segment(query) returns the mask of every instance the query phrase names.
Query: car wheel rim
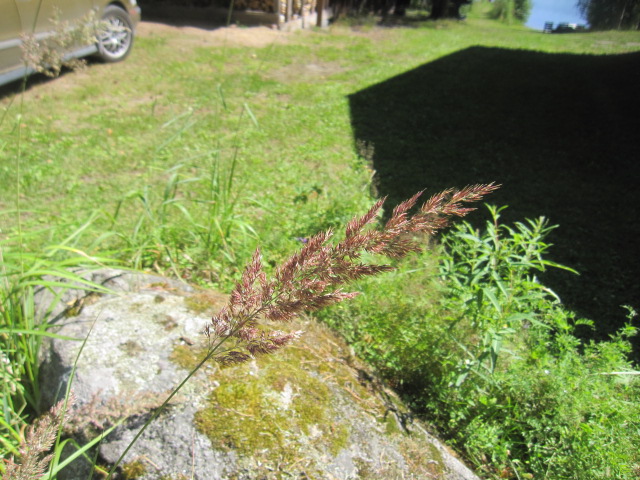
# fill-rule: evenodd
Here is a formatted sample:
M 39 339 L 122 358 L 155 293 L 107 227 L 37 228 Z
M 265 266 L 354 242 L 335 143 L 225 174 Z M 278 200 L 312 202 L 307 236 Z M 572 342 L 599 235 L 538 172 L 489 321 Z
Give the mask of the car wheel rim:
M 127 50 L 129 46 L 131 37 L 131 31 L 128 25 L 120 19 L 111 17 L 113 18 L 106 19 L 105 31 L 100 35 L 99 42 L 104 52 L 111 57 L 117 57 L 124 54 Z

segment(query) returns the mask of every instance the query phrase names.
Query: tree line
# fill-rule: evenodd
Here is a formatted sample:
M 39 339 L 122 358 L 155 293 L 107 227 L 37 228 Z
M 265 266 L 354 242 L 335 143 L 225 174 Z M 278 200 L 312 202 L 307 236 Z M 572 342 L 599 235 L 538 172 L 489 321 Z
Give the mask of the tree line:
M 418 7 L 429 12 L 429 19 L 458 18 L 462 16 L 461 7 L 475 3 L 490 1 L 493 5 L 490 12 L 490 17 L 510 23 L 514 22 L 525 23 L 529 16 L 534 0 L 325 0 L 325 4 L 331 7 L 337 16 L 370 14 L 371 13 L 384 15 L 391 14 L 402 16 L 410 6 Z M 592 29 L 602 30 L 617 29 L 640 29 L 640 0 L 576 0 L 576 5 Z M 173 3 L 189 6 L 200 7 L 215 5 L 226 7 L 233 4 L 231 0 L 173 0 Z M 142 6 L 157 3 L 165 0 L 141 0 Z
M 578 0 L 577 5 L 581 12 L 588 22 L 591 28 L 600 30 L 621 29 L 632 29 L 636 30 L 640 29 L 640 0 Z
M 577 0 L 576 5 L 592 29 L 602 30 L 619 29 L 640 29 L 640 0 Z M 519 22 L 524 23 L 528 19 L 532 6 L 532 0 L 492 0 L 494 5 L 490 13 L 491 17 L 508 22 Z M 436 19 L 459 16 L 459 9 L 463 5 L 472 3 L 472 0 L 427 0 L 426 5 L 429 9 L 431 18 Z M 410 1 L 408 0 L 396 0 L 400 1 Z
M 472 4 L 475 0 L 329 0 L 331 6 L 335 6 L 341 13 L 376 13 L 383 14 L 392 13 L 402 16 L 410 5 L 419 3 L 419 6 L 428 10 L 431 19 L 454 18 L 460 17 L 460 10 L 462 6 Z M 592 29 L 602 30 L 619 29 L 640 29 L 640 0 L 577 0 L 576 5 Z M 490 13 L 491 17 L 508 23 L 515 22 L 526 23 L 532 8 L 533 0 L 492 0 L 493 6 Z

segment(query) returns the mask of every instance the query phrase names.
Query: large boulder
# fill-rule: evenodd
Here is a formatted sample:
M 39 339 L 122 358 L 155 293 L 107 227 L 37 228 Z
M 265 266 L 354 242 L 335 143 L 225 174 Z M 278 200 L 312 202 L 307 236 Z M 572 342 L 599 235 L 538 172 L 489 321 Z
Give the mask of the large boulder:
M 311 319 L 301 319 L 285 327 L 306 332 L 302 338 L 276 355 L 262 357 L 240 366 L 222 368 L 209 361 L 189 381 L 128 452 L 121 467 L 121 478 L 160 479 L 268 479 L 291 478 L 337 479 L 473 479 L 477 478 L 419 423 L 393 394 L 370 372 L 330 330 Z M 57 305 L 69 307 L 53 311 L 57 334 L 79 340 L 50 339 L 44 346 L 41 367 L 43 406 L 51 405 L 65 392 L 72 373 L 71 389 L 76 397 L 73 423 L 77 438 L 84 441 L 123 417 L 128 418 L 98 446 L 99 464 L 114 464 L 152 412 L 206 354 L 209 346 L 202 332 L 209 318 L 225 301 L 225 296 L 159 277 L 116 270 L 105 270 L 85 274 L 91 281 L 108 287 L 112 293 L 96 295 L 80 289 L 67 291 Z M 85 464 L 77 461 L 74 468 L 65 469 L 59 479 L 86 478 Z M 40 302 L 48 304 L 47 294 L 43 292 Z

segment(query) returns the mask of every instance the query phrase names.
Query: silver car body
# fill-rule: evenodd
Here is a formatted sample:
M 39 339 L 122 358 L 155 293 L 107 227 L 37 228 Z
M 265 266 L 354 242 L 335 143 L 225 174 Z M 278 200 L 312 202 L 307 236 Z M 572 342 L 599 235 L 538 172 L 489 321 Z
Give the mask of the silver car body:
M 133 40 L 134 29 L 140 18 L 140 9 L 134 0 L 0 0 L 0 86 L 33 73 L 33 69 L 26 65 L 23 59 L 22 40 L 24 34 L 33 34 L 37 41 L 52 35 L 54 26 L 53 18 L 66 22 L 78 22 L 86 19 L 92 11 L 97 19 L 103 19 L 115 12 L 117 22 L 130 25 L 127 49 L 120 52 L 118 56 L 105 57 L 101 52 L 104 46 L 97 42 L 91 45 L 80 46 L 66 53 L 66 57 L 81 57 L 97 53 L 107 61 L 117 61 L 127 56 Z

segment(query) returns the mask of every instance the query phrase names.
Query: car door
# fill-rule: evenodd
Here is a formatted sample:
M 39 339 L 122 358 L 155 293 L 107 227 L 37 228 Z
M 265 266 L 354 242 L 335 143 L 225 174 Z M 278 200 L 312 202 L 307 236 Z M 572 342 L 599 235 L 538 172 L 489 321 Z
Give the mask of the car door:
M 0 74 L 19 68 L 22 62 L 22 57 L 20 36 L 22 28 L 20 16 L 14 0 L 0 0 L 0 39 Z
M 14 0 L 18 9 L 21 20 L 22 28 L 25 33 L 35 34 L 37 38 L 51 34 L 55 29 L 57 23 L 78 21 L 87 15 L 91 10 L 92 6 L 90 0 Z

